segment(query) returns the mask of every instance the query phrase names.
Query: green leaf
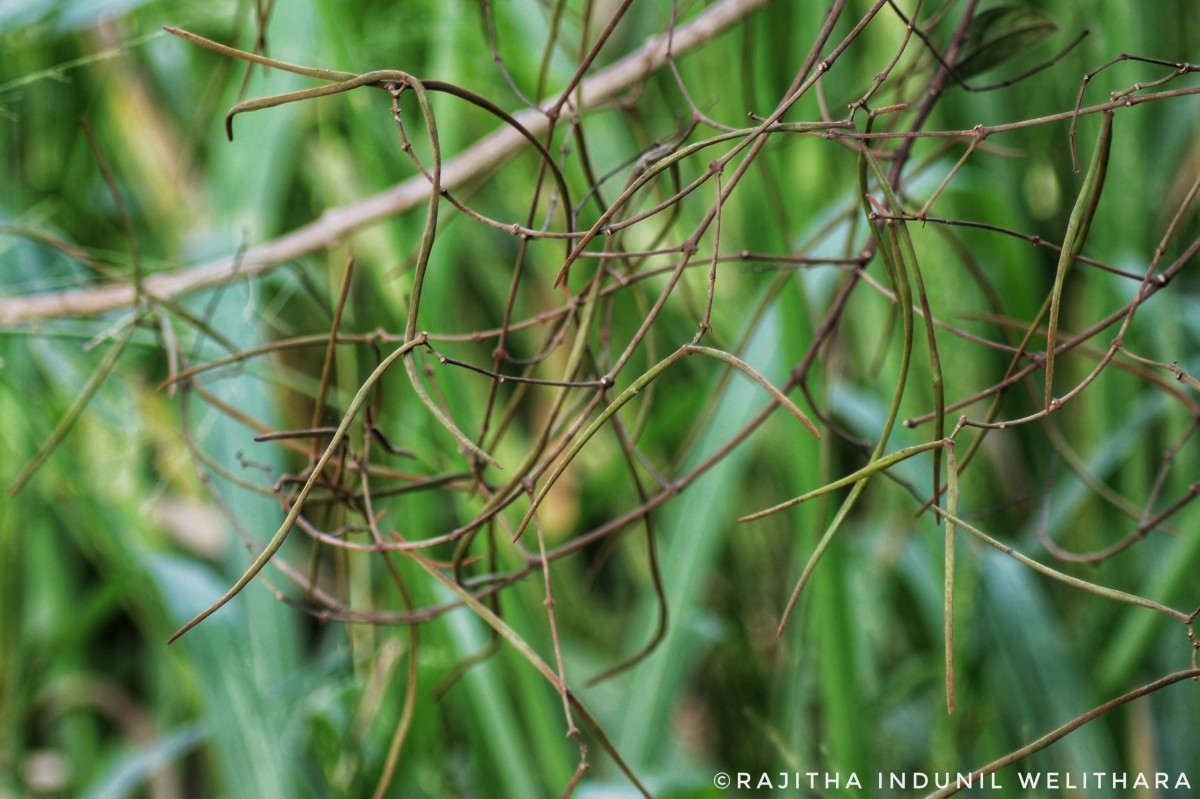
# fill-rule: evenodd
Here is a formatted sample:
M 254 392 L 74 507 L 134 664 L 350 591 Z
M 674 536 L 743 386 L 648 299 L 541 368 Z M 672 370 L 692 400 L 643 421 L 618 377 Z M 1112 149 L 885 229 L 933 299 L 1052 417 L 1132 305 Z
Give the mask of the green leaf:
M 973 22 L 963 49 L 963 55 L 954 66 L 960 78 L 967 78 L 987 71 L 1032 50 L 1059 27 L 1050 17 L 1037 9 L 1019 6 L 1001 6 L 981 12 Z
M 207 731 L 203 724 L 190 724 L 176 730 L 148 745 L 132 751 L 118 758 L 100 780 L 91 787 L 84 799 L 119 799 L 134 794 L 138 787 L 144 785 L 157 770 L 180 758 L 195 747 L 205 738 Z

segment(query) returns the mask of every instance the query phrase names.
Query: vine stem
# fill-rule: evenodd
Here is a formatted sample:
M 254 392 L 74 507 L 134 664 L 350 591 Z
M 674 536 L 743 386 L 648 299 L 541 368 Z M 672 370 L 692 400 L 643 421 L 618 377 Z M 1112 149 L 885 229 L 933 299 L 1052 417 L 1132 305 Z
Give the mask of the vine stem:
M 168 639 L 168 644 L 172 643 L 229 602 L 258 574 L 281 547 L 295 524 L 313 487 L 321 475 L 332 456 L 339 448 L 353 420 L 366 401 L 376 383 L 394 362 L 424 342 L 424 338 L 416 338 L 399 347 L 380 363 L 361 386 L 351 402 L 342 420 L 313 469 L 281 525 L 258 556 L 233 586 L 218 600 L 183 626 Z
M 1178 682 L 1188 679 L 1200 679 L 1200 669 L 1194 668 L 1170 674 L 1109 701 L 1076 718 L 1030 743 L 972 772 L 969 776 L 973 782 L 1044 749 L 1084 725 L 1120 706 Z M 952 785 L 927 795 L 924 799 L 945 799 L 957 793 L 961 790 L 957 781 Z
M 328 209 L 317 219 L 290 232 L 239 253 L 168 274 L 147 275 L 143 289 L 160 296 L 177 296 L 220 285 L 232 279 L 250 277 L 267 271 L 284 262 L 325 247 L 356 230 L 411 209 L 428 200 L 431 186 L 421 174 L 379 193 L 344 206 Z M 665 64 L 669 55 L 676 58 L 701 46 L 766 4 L 770 0 L 721 0 L 672 32 L 669 49 L 667 35 L 649 36 L 639 49 L 581 82 L 576 92 L 583 106 L 594 106 L 634 85 Z M 130 284 L 0 299 L 0 325 L 44 319 L 96 315 L 132 305 L 136 292 Z M 446 191 L 461 186 L 510 159 L 527 140 L 519 130 L 507 125 L 486 136 L 443 165 L 441 185 Z M 549 104 L 512 115 L 532 136 L 543 134 L 550 123 Z M 329 72 L 333 79 L 349 73 Z

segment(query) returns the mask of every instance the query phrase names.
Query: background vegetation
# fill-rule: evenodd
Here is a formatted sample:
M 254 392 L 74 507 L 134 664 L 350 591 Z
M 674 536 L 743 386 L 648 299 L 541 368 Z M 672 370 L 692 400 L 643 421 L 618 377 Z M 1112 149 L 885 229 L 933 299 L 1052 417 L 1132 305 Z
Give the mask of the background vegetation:
M 1200 142 L 1195 69 L 1200 14 L 1193 3 L 1045 2 L 1035 11 L 979 2 L 897 3 L 335 2 L 0 2 L 0 360 L 0 479 L 15 492 L 0 501 L 0 796 L 542 796 L 724 796 L 717 772 L 841 774 L 808 795 L 847 796 L 846 775 L 978 769 L 1136 688 L 1195 667 L 1194 609 L 1200 601 L 1196 441 Z M 1012 787 L 1016 770 L 1184 774 L 1200 785 L 1200 692 L 1186 679 L 1119 706 L 998 773 Z M 390 68 L 483 96 L 545 138 L 546 118 L 528 106 L 570 100 L 545 147 L 563 180 L 513 127 L 466 97 L 429 90 L 449 197 L 443 198 L 428 260 L 428 171 L 436 160 L 413 85 L 397 97 L 366 87 L 238 115 L 230 144 L 222 120 L 237 102 L 331 84 L 247 63 L 162 32 L 164 24 L 287 62 L 357 73 Z M 315 487 L 287 544 L 251 585 L 172 645 L 167 638 L 224 593 L 278 529 L 308 477 Z M 935 484 L 945 511 L 1034 561 L 1022 563 L 959 526 L 954 574 L 954 713 L 947 713 L 945 524 L 926 506 Z M 623 60 L 673 28 L 680 52 L 643 77 L 621 72 Z M 755 521 L 737 520 L 863 470 L 872 477 Z M 761 123 L 801 86 L 782 122 L 820 124 L 741 132 L 693 151 L 687 146 Z M 312 469 L 363 385 L 371 386 L 326 469 Z M 499 470 L 468 450 L 417 396 L 421 386 L 442 415 L 505 467 Z M 556 285 L 571 248 L 612 207 L 601 226 L 646 218 L 595 237 Z M 831 541 L 777 637 L 796 583 L 826 532 Z M 1108 166 L 1096 167 L 1106 113 L 1070 113 L 1114 101 Z M 1097 197 L 1078 262 L 1059 259 Z M 374 385 L 372 370 L 406 343 L 412 348 Z M 975 422 L 1023 420 L 998 430 L 955 426 L 962 413 Z M 643 174 L 654 176 L 626 207 L 613 202 Z M 1026 372 L 988 408 L 1013 361 Z M 1058 343 L 1052 393 L 1045 391 L 1049 337 Z M 313 430 L 295 437 L 256 443 L 262 432 Z M 871 454 L 888 453 L 929 445 L 894 464 Z M 795 415 L 749 373 L 786 392 Z M 687 39 L 699 23 L 721 26 L 711 38 Z M 937 318 L 934 361 L 924 318 Z

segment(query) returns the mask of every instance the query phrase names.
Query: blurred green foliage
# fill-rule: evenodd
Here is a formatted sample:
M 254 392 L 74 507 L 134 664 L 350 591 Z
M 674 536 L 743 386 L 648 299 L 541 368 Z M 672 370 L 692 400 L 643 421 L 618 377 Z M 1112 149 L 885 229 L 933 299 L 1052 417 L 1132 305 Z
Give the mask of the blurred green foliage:
M 196 364 L 296 335 L 328 334 L 347 257 L 358 263 L 341 331 L 402 333 L 425 210 L 420 206 L 254 276 L 178 297 L 179 305 L 12 322 L 0 330 L 0 478 L 7 487 L 50 437 L 135 311 L 147 314 L 71 430 L 19 494 L 0 500 L 0 797 L 371 796 L 403 712 L 413 654 L 408 627 L 316 620 L 279 599 L 312 607 L 287 574 L 270 567 L 231 603 L 169 648 L 167 637 L 226 590 L 283 518 L 272 484 L 304 467 L 304 453 L 251 441 L 258 431 L 191 391 L 163 389 L 176 350 Z M 787 597 L 845 491 L 747 525 L 735 520 L 861 468 L 882 429 L 900 372 L 900 316 L 886 292 L 858 283 L 795 401 L 820 419 L 819 443 L 782 411 L 650 516 L 671 619 L 660 645 L 636 666 L 592 687 L 584 682 L 647 644 L 659 621 L 642 523 L 552 563 L 554 609 L 567 681 L 641 781 L 662 798 L 742 795 L 712 787 L 716 772 L 843 774 L 842 786 L 812 793 L 847 797 L 844 775 L 901 772 L 967 772 L 1123 693 L 1191 663 L 1187 634 L 1177 622 L 1052 581 L 959 534 L 957 712 L 946 715 L 943 665 L 943 528 L 920 509 L 930 490 L 928 453 L 876 477 L 816 571 L 782 637 L 775 634 Z M 162 33 L 168 23 L 243 49 L 256 49 L 256 13 L 269 11 L 264 50 L 274 59 L 355 72 L 391 68 L 464 86 L 513 112 L 561 93 L 616 3 L 495 2 L 492 32 L 479 4 L 460 2 L 143 2 L 0 3 L 0 296 L 12 301 L 133 279 L 135 260 L 146 275 L 176 273 L 264 242 L 415 175 L 381 95 L 363 90 L 246 114 L 227 143 L 222 117 L 239 100 L 311 87 L 312 80 L 239 63 Z M 1020 551 L 1069 574 L 1189 612 L 1200 600 L 1200 511 L 1195 504 L 1197 393 L 1164 369 L 1122 358 L 1059 414 L 991 436 L 961 480 L 961 515 Z M 538 796 L 562 793 L 579 763 L 557 691 L 509 644 L 459 673 L 495 640 L 478 616 L 459 608 L 419 625 L 417 707 L 387 796 Z M 768 115 L 786 92 L 829 10 L 824 3 L 772 3 L 677 61 L 679 81 L 664 67 L 554 140 L 585 230 L 621 190 L 639 153 L 684 131 L 693 110 L 736 128 Z M 703 463 L 766 406 L 764 391 L 709 359 L 686 357 L 620 412 L 643 460 L 634 467 L 609 426 L 583 449 L 539 514 L 549 548 L 606 524 Z M 1053 56 L 1086 27 L 1091 34 L 1046 70 L 995 92 L 948 87 L 923 128 L 962 131 L 1071 111 L 1084 75 L 1120 53 L 1194 62 L 1200 13 L 1186 0 L 1141 7 L 1090 1 L 1041 3 L 1036 36 L 976 42 L 968 81 L 999 82 Z M 867 244 L 854 147 L 819 136 L 775 135 L 722 208 L 719 251 L 852 258 Z M 1188 94 L 1118 110 L 1106 191 L 1084 255 L 1142 275 L 1196 176 L 1200 104 Z M 909 225 L 934 313 L 948 324 L 1014 347 L 1051 288 L 1057 254 L 1016 236 L 930 223 Z M 805 357 L 853 270 L 770 258 L 720 263 L 707 344 L 731 351 L 779 386 Z M 1072 171 L 1067 119 L 990 135 L 930 208 L 931 218 L 977 220 L 1059 244 L 1083 177 Z M 520 240 L 443 206 L 420 311 L 440 353 L 491 369 L 494 342 L 470 334 L 500 326 Z M 1200 695 L 1190 681 L 1117 709 L 1019 764 L 1023 771 L 1184 773 L 1200 785 Z M 278 430 L 308 427 L 325 355 L 322 345 L 247 360 L 202 378 L 214 398 Z M 886 6 L 786 120 L 842 119 L 905 39 L 905 23 Z M 1200 375 L 1197 281 L 1185 271 L 1140 310 L 1123 343 L 1141 357 Z M 365 614 L 406 608 L 379 555 L 323 550 L 293 534 L 280 561 Z M 395 370 L 382 383 L 385 433 L 414 457 L 378 461 L 425 478 L 464 472 L 465 460 Z M 695 335 L 708 292 L 708 263 L 689 269 L 617 382 L 616 392 Z M 471 520 L 482 500 L 451 488 L 378 499 L 384 527 L 416 540 Z M 540 164 L 530 151 L 454 190 L 475 211 L 507 224 L 527 218 Z M 667 278 L 657 275 L 606 298 L 590 358 L 611 365 L 650 311 Z M 1138 281 L 1075 264 L 1064 302 L 1063 330 L 1079 331 L 1133 299 Z M 1010 354 L 938 330 L 949 402 L 997 382 Z M 482 429 L 491 381 L 427 358 L 429 388 L 469 436 Z M 500 593 L 499 614 L 548 664 L 556 661 L 537 569 Z M 492 451 L 507 467 L 520 463 L 553 399 L 549 389 L 504 385 L 496 403 L 519 408 Z M 564 302 L 551 284 L 564 256 L 562 241 L 531 239 L 513 320 L 551 312 Z M 677 246 L 714 205 L 712 183 L 620 239 L 627 249 Z M 964 152 L 964 140 L 917 140 L 903 192 L 917 210 Z M 599 71 L 669 27 L 671 4 L 635 3 L 591 69 Z M 496 119 L 450 96 L 432 101 L 447 159 L 496 129 Z M 325 424 L 333 424 L 387 348 L 337 347 Z M 871 106 L 910 102 L 939 65 L 915 39 Z M 508 537 L 529 505 L 522 496 L 483 537 L 495 544 L 473 576 L 527 565 Z M 1125 60 L 1094 78 L 1082 105 L 1171 74 L 1167 67 Z M 588 730 L 589 767 L 577 797 L 637 795 Z M 1121 553 L 1094 565 L 1056 561 L 1045 540 L 1079 553 L 1109 547 L 1179 499 L 1179 509 Z M 900 419 L 929 412 L 934 399 L 921 320 Z M 393 557 L 415 608 L 439 607 L 454 598 L 410 561 Z M 1110 330 L 1059 362 L 1059 388 L 1082 381 L 1111 341 Z M 967 4 L 952 2 L 918 9 L 932 44 L 946 46 Z M 999 418 L 1024 417 L 1040 407 L 1040 372 L 1007 394 Z M 1167 245 L 1164 266 L 1200 236 L 1200 216 L 1188 205 Z M 514 332 L 505 347 L 514 359 L 536 357 L 546 344 L 542 325 Z M 79 120 L 91 123 L 133 226 L 129 232 Z M 429 154 L 411 92 L 399 107 L 419 158 Z M 931 440 L 929 424 L 894 429 L 887 451 Z M 678 186 L 703 176 L 718 147 L 678 164 Z M 825 54 L 872 5 L 850 1 Z M 1100 124 L 1080 118 L 1077 149 L 1086 161 Z M 331 504 L 313 515 L 330 529 L 349 521 Z M 563 217 L 543 194 L 533 226 Z M 573 289 L 598 267 L 584 258 L 571 268 Z M 888 283 L 878 257 L 865 270 L 877 287 Z M 668 194 L 661 186 L 631 209 L 643 212 Z M 612 174 L 595 199 L 582 202 L 597 176 Z M 560 375 L 566 355 L 556 352 L 544 377 Z M 637 261 L 642 271 L 674 264 L 666 257 Z M 1192 74 L 1160 89 L 1196 88 Z M 681 3 L 685 22 L 707 8 Z M 448 562 L 453 546 L 425 553 Z

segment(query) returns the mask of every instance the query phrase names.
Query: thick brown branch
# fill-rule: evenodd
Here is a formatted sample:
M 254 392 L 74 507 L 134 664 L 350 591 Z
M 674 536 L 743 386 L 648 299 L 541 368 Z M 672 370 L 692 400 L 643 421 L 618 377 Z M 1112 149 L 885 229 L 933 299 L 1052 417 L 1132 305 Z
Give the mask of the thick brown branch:
M 360 228 L 414 208 L 428 199 L 430 184 L 424 176 L 416 176 L 385 191 L 342 207 L 329 209 L 312 222 L 275 239 L 246 249 L 239 257 L 229 256 L 172 273 L 146 277 L 144 290 L 155 296 L 172 297 L 222 284 L 235 276 L 247 277 L 266 271 L 283 262 L 328 246 Z M 0 325 L 43 319 L 95 315 L 131 305 L 134 300 L 134 287 L 123 285 L 0 299 Z M 647 38 L 640 49 L 580 83 L 583 106 L 592 106 L 635 84 L 666 63 L 669 42 L 665 35 Z M 504 127 L 487 136 L 444 165 L 440 183 L 445 190 L 458 187 L 506 161 L 527 141 L 514 127 Z M 674 31 L 670 46 L 674 57 L 700 46 L 770 1 L 766 0 L 722 0 Z M 544 132 L 550 120 L 541 108 L 513 115 L 534 136 Z

